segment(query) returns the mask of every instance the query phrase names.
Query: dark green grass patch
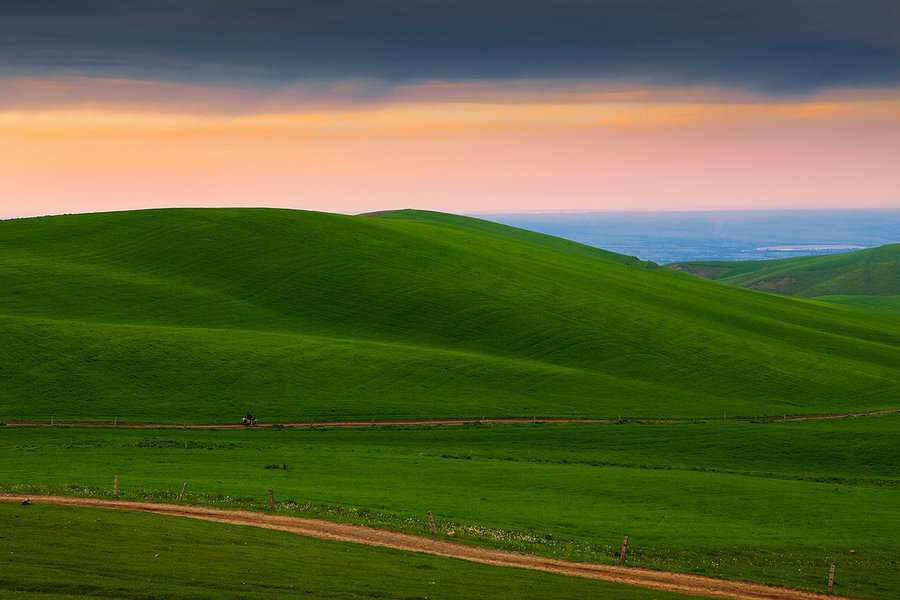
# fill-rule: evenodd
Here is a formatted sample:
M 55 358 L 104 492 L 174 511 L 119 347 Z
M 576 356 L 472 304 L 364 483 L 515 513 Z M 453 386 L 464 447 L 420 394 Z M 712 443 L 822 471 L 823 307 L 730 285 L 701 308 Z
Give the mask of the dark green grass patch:
M 258 598 L 390 598 L 394 599 L 457 598 L 574 598 L 601 597 L 613 600 L 687 600 L 693 597 L 544 573 L 485 566 L 428 555 L 309 538 L 264 529 L 113 510 L 38 505 L 24 506 L 0 501 L 0 594 L 5 598 L 108 598 L 191 600 L 203 598 L 253 599 Z

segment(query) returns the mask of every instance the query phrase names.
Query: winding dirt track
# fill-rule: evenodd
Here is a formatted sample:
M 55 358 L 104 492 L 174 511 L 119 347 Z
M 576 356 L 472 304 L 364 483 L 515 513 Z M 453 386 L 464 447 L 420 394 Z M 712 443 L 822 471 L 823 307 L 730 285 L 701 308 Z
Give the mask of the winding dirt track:
M 617 422 L 617 419 L 564 418 L 555 417 L 544 418 L 534 417 L 530 418 L 450 418 L 428 419 L 364 420 L 340 421 L 311 421 L 280 423 L 283 427 L 353 427 L 402 425 L 457 425 L 481 423 L 485 424 L 498 423 L 608 423 Z M 8 421 L 7 425 L 48 425 L 98 427 L 173 428 L 213 429 L 228 428 L 241 428 L 246 426 L 238 423 L 220 424 L 186 424 L 135 422 L 113 422 L 45 421 Z M 869 416 L 900 412 L 899 408 L 884 410 L 834 414 L 813 414 L 780 418 L 776 417 L 765 417 L 764 420 L 785 421 L 797 421 Z M 626 418 L 625 421 L 681 423 L 694 421 L 688 418 Z M 736 417 L 727 418 L 732 421 L 746 421 L 756 417 Z M 272 423 L 258 423 L 258 427 L 274 425 Z
M 615 420 L 604 419 L 554 418 L 485 418 L 481 419 L 451 418 L 427 419 L 366 420 L 330 421 L 310 421 L 278 423 L 285 427 L 358 427 L 400 425 L 458 425 L 480 423 L 488 424 L 493 423 L 516 423 L 549 422 L 571 423 L 580 422 L 588 423 L 611 422 Z M 247 427 L 239 423 L 219 424 L 183 424 L 136 422 L 120 422 L 116 424 L 108 421 L 101 422 L 53 421 L 53 425 L 68 426 L 109 427 L 164 428 L 212 429 L 229 428 L 242 428 Z M 51 425 L 46 421 L 8 421 L 7 425 Z M 256 427 L 271 426 L 275 423 L 265 423 L 259 422 Z
M 461 559 L 491 565 L 522 568 L 608 581 L 653 589 L 701 596 L 748 600 L 851 600 L 844 597 L 754 583 L 710 578 L 697 575 L 629 567 L 573 562 L 475 547 L 445 540 L 321 520 L 246 511 L 220 509 L 211 507 L 53 496 L 28 496 L 0 493 L 0 501 L 21 502 L 27 499 L 34 503 L 43 503 L 134 510 L 286 531 L 312 537 L 413 551 Z

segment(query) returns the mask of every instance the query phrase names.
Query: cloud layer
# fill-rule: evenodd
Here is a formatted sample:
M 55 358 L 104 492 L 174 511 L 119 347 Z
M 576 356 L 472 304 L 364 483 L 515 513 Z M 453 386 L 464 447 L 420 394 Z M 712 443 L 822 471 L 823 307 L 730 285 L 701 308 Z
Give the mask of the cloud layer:
M 838 87 L 896 87 L 900 82 L 900 4 L 892 0 L 756 0 L 752 2 L 724 2 L 720 0 L 453 0 L 151 0 L 136 2 L 105 0 L 24 0 L 0 3 L 0 76 L 88 76 L 279 87 L 305 81 L 366 80 L 373 95 L 380 86 L 423 80 L 581 79 L 640 82 L 671 86 L 700 85 L 743 89 L 772 94 L 803 93 Z

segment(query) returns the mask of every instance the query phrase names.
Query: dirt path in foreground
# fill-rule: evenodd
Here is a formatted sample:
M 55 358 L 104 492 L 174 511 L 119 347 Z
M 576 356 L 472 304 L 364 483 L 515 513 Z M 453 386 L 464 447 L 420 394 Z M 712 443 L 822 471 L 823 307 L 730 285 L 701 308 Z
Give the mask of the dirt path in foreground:
M 0 494 L 0 500 L 18 502 L 28 499 L 33 503 L 43 503 L 134 510 L 286 531 L 311 537 L 372 545 L 457 558 L 479 563 L 544 571 L 565 575 L 596 579 L 665 591 L 701 596 L 747 600 L 848 600 L 848 598 L 756 583 L 710 578 L 697 575 L 630 567 L 573 562 L 469 546 L 455 542 L 349 524 L 282 515 L 196 506 L 87 498 L 52 496 Z
M 557 417 L 541 418 L 451 418 L 417 419 L 325 421 L 311 421 L 278 423 L 285 427 L 351 427 L 403 425 L 450 425 L 507 423 L 615 423 L 618 419 L 602 419 Z M 7 425 L 47 425 L 101 427 L 167 428 L 217 429 L 224 428 L 241 428 L 246 426 L 239 423 L 219 424 L 187 424 L 132 422 L 127 422 L 29 421 L 8 421 Z M 798 421 L 870 416 L 900 412 L 900 408 L 884 410 L 834 414 L 811 414 L 800 416 L 766 417 L 762 419 L 773 421 Z M 678 423 L 693 422 L 694 418 L 626 418 L 625 421 Z M 729 421 L 753 421 L 757 417 L 727 417 Z M 256 427 L 271 426 L 275 423 L 259 423 Z
M 598 419 L 551 417 L 549 418 L 450 418 L 382 420 L 310 421 L 277 423 L 285 427 L 359 427 L 401 425 L 459 425 L 481 423 L 485 424 L 502 423 L 612 423 L 616 419 Z M 158 428 L 183 428 L 204 429 L 241 428 L 248 427 L 239 423 L 219 424 L 186 424 L 134 422 L 101 422 L 53 421 L 53 425 L 68 426 Z M 49 421 L 8 421 L 7 425 L 51 425 Z M 259 422 L 255 427 L 271 426 L 275 424 Z

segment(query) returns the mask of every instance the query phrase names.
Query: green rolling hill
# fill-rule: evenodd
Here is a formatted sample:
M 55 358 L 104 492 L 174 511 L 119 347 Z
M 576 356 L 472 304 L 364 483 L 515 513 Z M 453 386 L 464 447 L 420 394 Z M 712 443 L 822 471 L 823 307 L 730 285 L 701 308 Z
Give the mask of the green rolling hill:
M 900 244 L 891 244 L 880 247 L 829 255 L 754 261 L 705 261 L 672 263 L 669 267 L 706 278 L 752 289 L 807 298 L 815 298 L 887 310 L 900 309 Z
M 169 209 L 0 221 L 0 420 L 88 420 L 230 422 L 251 409 L 265 422 L 315 419 L 477 416 L 696 416 L 773 414 L 894 408 L 900 395 L 900 317 L 750 291 L 690 277 L 638 260 L 551 237 L 469 218 L 417 211 L 390 212 L 370 217 L 269 209 Z

